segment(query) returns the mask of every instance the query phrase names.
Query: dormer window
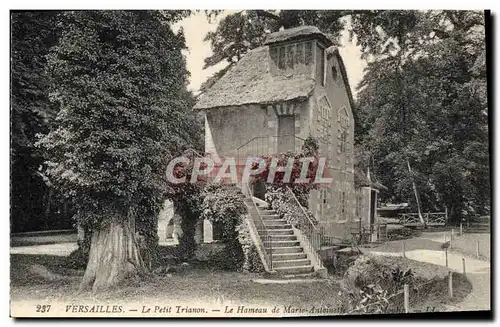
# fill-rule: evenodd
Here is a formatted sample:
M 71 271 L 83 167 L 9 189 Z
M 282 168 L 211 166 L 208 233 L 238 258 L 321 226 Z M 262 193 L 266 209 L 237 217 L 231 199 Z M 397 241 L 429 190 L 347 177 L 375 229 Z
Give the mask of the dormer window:
M 305 42 L 301 42 L 293 43 L 282 45 L 275 45 L 270 47 L 270 55 L 271 59 L 276 67 L 280 70 L 293 69 L 300 64 L 304 64 L 308 65 L 312 63 L 312 41 L 307 41 Z

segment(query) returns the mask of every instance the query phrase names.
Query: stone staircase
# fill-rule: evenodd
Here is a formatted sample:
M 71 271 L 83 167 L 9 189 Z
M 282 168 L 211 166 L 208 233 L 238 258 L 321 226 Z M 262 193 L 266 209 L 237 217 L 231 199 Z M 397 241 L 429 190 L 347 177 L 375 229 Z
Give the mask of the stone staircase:
M 314 268 L 308 256 L 295 233 L 291 225 L 287 223 L 285 219 L 280 219 L 276 211 L 267 209 L 258 205 L 257 208 L 263 221 L 268 233 L 272 240 L 271 242 L 272 251 L 270 255 L 272 262 L 272 269 L 284 278 L 303 277 L 314 276 Z M 257 213 L 251 197 L 245 197 L 245 202 L 252 219 L 260 219 Z M 260 237 L 262 232 L 257 229 Z

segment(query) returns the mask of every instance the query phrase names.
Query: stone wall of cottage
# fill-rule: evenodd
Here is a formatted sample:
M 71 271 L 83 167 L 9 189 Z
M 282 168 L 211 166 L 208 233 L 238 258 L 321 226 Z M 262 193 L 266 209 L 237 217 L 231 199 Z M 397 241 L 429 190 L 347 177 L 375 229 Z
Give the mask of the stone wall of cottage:
M 311 132 L 318 140 L 320 144 L 320 155 L 328 157 L 327 166 L 328 176 L 333 178 L 333 183 L 312 192 L 310 199 L 310 207 L 328 236 L 349 237 L 351 226 L 357 220 L 355 216 L 356 206 L 356 197 L 354 187 L 354 123 L 348 95 L 341 73 L 337 58 L 334 54 L 326 60 L 324 80 L 321 80 L 321 73 L 316 76 L 317 81 L 314 96 L 310 98 L 311 114 Z M 319 61 L 321 50 L 317 45 L 315 59 Z
M 247 156 L 267 154 L 274 154 L 277 150 L 278 118 L 275 105 L 246 105 L 242 106 L 211 109 L 205 111 L 205 151 L 218 158 L 242 156 Z M 310 121 L 309 106 L 308 102 L 298 102 L 294 103 L 283 104 L 289 107 L 295 118 L 295 135 L 304 139 L 310 134 Z M 296 150 L 300 150 L 301 144 L 299 139 L 296 143 Z

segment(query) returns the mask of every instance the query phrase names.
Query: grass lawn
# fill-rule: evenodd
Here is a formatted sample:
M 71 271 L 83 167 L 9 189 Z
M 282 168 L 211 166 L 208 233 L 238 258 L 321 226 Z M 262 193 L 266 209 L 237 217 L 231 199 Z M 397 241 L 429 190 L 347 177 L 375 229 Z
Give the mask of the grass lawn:
M 11 254 L 11 298 L 13 302 L 26 300 L 67 302 L 74 303 L 89 301 L 105 304 L 128 303 L 189 303 L 193 301 L 210 303 L 217 299 L 237 305 L 245 305 L 311 307 L 325 307 L 336 308 L 340 302 L 339 295 L 341 275 L 320 282 L 279 284 L 261 284 L 251 280 L 265 278 L 262 274 L 244 273 L 219 270 L 212 267 L 194 264 L 165 275 L 151 275 L 139 280 L 131 281 L 115 290 L 95 295 L 89 293 L 77 294 L 78 287 L 84 271 L 67 268 L 67 257 L 51 255 Z M 445 278 L 448 270 L 441 266 L 388 256 L 384 260 L 388 267 L 399 266 L 404 269 L 412 268 L 421 281 L 436 278 L 436 284 L 412 294 L 412 308 L 417 311 L 427 311 L 429 307 L 439 311 L 446 310 L 446 305 L 460 301 L 471 291 L 471 285 L 468 280 L 459 274 L 454 274 L 455 299 L 451 302 L 447 297 L 447 282 Z M 407 251 L 418 249 L 439 250 L 442 243 L 441 239 L 432 240 L 421 237 L 405 240 Z M 378 246 L 377 251 L 391 251 L 396 252 L 401 250 L 401 241 L 394 241 Z M 477 236 L 470 234 L 461 237 L 456 243 L 457 248 L 476 243 L 471 239 Z M 162 257 L 175 256 L 175 247 L 160 247 Z
M 26 235 L 18 235 L 10 237 L 10 246 L 26 246 L 46 244 L 72 243 L 77 243 L 77 233 L 59 233 L 55 234 L 47 233 L 38 233 L 40 234 Z
M 329 280 L 325 282 L 282 284 L 259 284 L 251 281 L 262 276 L 256 274 L 231 272 L 199 267 L 193 267 L 174 273 L 169 276 L 153 276 L 124 286 L 119 289 L 109 293 L 93 296 L 89 294 L 75 295 L 83 272 L 82 270 L 72 270 L 65 268 L 65 258 L 61 257 L 41 255 L 11 255 L 11 297 L 12 301 L 25 299 L 38 300 L 49 300 L 74 301 L 78 299 L 113 303 L 120 302 L 169 301 L 188 302 L 194 299 L 198 301 L 212 301 L 217 297 L 234 303 L 264 305 L 321 306 L 334 307 L 338 301 L 336 297 L 339 289 L 335 281 Z M 44 272 L 38 265 L 45 266 L 50 273 Z
M 480 259 L 486 260 L 490 261 L 491 241 L 490 233 L 468 233 L 461 236 L 456 236 L 452 243 L 452 247 L 451 251 L 460 252 L 472 256 L 476 257 L 476 242 L 479 241 L 479 251 Z

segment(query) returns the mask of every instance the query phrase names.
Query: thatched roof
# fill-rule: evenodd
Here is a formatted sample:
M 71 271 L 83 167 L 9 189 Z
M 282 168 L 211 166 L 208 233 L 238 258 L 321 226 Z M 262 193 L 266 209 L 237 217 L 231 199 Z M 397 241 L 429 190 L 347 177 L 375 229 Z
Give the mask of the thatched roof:
M 268 36 L 263 44 L 267 45 L 279 42 L 294 40 L 305 38 L 309 38 L 313 37 L 321 39 L 327 47 L 333 44 L 331 40 L 315 26 L 300 26 L 298 27 L 292 28 L 273 33 Z
M 248 104 L 268 104 L 296 99 L 307 99 L 313 92 L 315 85 L 315 81 L 309 72 L 301 74 L 294 73 L 293 75 L 287 76 L 282 75 L 274 76 L 270 73 L 270 58 L 268 46 L 263 46 L 250 51 L 208 90 L 200 96 L 194 109 L 206 109 L 218 107 L 237 106 Z

